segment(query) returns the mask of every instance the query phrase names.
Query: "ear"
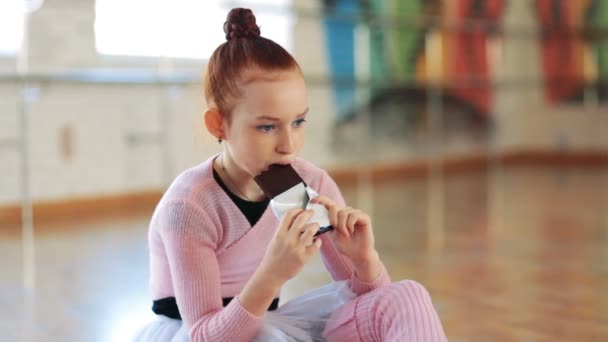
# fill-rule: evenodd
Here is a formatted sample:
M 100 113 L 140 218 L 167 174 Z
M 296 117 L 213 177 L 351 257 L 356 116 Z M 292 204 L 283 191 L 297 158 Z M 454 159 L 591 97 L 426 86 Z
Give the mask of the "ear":
M 225 140 L 224 123 L 224 119 L 221 113 L 216 108 L 211 108 L 206 111 L 204 117 L 205 124 L 209 133 L 219 139 Z

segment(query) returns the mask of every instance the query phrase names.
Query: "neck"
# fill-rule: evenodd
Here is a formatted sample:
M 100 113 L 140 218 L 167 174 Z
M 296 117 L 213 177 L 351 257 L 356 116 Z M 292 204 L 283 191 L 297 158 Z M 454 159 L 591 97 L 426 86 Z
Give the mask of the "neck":
M 265 197 L 265 195 L 249 174 L 236 165 L 226 152 L 224 151 L 219 157 L 215 159 L 214 166 L 215 170 L 218 172 L 224 183 L 232 193 L 245 200 L 253 202 L 262 201 Z

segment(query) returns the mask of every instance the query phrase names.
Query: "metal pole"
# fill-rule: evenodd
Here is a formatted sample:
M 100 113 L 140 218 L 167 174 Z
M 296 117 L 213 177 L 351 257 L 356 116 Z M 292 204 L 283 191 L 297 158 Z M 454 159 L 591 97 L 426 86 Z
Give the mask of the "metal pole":
M 159 121 L 160 123 L 159 141 L 161 150 L 162 187 L 166 186 L 172 177 L 172 168 L 170 146 L 170 119 L 172 102 L 175 95 L 175 86 L 169 85 L 161 85 L 161 91 L 159 95 L 160 105 Z M 159 58 L 159 60 L 157 72 L 161 79 L 171 74 L 174 70 L 173 63 L 166 50 L 167 49 L 163 49 L 164 55 Z
M 25 340 L 31 340 L 31 325 L 34 320 L 35 312 L 35 304 L 34 297 L 36 284 L 35 261 L 35 242 L 33 208 L 31 190 L 31 176 L 29 134 L 28 71 L 29 63 L 29 12 L 26 10 L 23 15 L 23 31 L 22 46 L 17 59 L 17 71 L 21 82 L 22 90 L 20 98 L 19 113 L 20 144 L 19 144 L 21 160 L 21 208 L 22 230 L 23 286 L 23 295 L 24 313 L 22 329 L 22 333 Z
M 428 249 L 429 255 L 432 259 L 437 256 L 444 244 L 444 200 L 444 179 L 442 162 L 443 160 L 442 150 L 444 142 L 442 90 L 438 85 L 434 84 L 434 80 L 429 79 L 427 87 L 428 129 L 427 140 L 428 166 L 429 174 L 427 179 L 428 189 L 427 196 L 428 194 L 427 216 L 428 224 Z M 429 62 L 427 75 L 432 75 L 432 67 Z M 430 44 L 430 38 L 427 38 L 427 44 Z
M 355 27 L 355 50 L 354 54 L 355 72 L 355 79 L 370 79 L 369 60 L 370 53 L 369 42 L 370 38 L 369 27 L 365 24 L 358 23 Z M 368 157 L 374 150 L 371 125 L 370 91 L 371 83 L 363 86 L 361 82 L 354 82 L 357 84 L 355 92 L 355 99 L 360 103 L 365 103 L 366 107 L 362 114 L 360 129 L 361 133 L 359 151 L 364 151 Z M 372 170 L 369 166 L 369 160 L 359 160 L 358 164 L 357 181 L 357 206 L 373 218 L 374 205 L 373 196 L 373 179 Z
M 35 260 L 33 206 L 31 192 L 31 176 L 30 157 L 29 134 L 29 101 L 27 72 L 28 74 L 29 42 L 28 38 L 29 30 L 29 13 L 24 13 L 24 33 L 23 37 L 22 48 L 17 60 L 17 70 L 21 80 L 22 90 L 19 109 L 20 118 L 19 122 L 21 143 L 20 141 L 21 169 L 21 203 L 23 258 L 24 262 L 23 283 L 25 289 L 35 289 Z
M 444 241 L 444 213 L 445 209 L 444 204 L 444 179 L 442 162 L 443 158 L 441 149 L 443 141 L 442 92 L 438 87 L 430 87 L 428 91 L 429 125 L 428 144 L 430 147 L 428 162 L 429 175 L 428 178 L 428 205 L 427 209 L 428 225 L 428 244 L 430 254 L 435 254 L 442 248 Z

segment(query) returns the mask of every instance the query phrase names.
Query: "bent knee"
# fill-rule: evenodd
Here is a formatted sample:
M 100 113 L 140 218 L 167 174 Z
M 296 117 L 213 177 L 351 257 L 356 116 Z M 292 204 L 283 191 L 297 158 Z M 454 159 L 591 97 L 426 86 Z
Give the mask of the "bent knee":
M 393 284 L 402 291 L 407 294 L 414 294 L 418 296 L 421 296 L 430 297 L 430 295 L 426 288 L 421 284 L 413 280 L 405 280 L 397 282 Z
M 430 295 L 426 288 L 418 282 L 411 280 L 404 280 L 402 281 L 396 282 L 388 286 L 385 290 L 382 300 L 386 304 L 390 306 L 398 303 L 403 304 L 408 304 L 405 306 L 414 306 L 421 305 L 425 306 L 432 305 Z

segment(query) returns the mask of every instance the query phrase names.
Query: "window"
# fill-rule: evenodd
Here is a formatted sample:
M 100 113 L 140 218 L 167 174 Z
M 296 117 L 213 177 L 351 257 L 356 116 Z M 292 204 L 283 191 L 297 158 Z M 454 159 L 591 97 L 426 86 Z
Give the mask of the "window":
M 274 40 L 286 48 L 291 49 L 292 25 L 291 0 L 241 1 L 211 0 L 96 0 L 95 34 L 97 52 L 107 55 L 142 56 L 161 56 L 181 58 L 208 58 L 216 47 L 225 41 L 222 26 L 229 8 L 241 6 L 251 8 L 255 14 L 263 36 Z
M 24 17 L 23 0 L 0 0 L 0 55 L 15 55 L 21 46 L 23 34 L 23 21 Z

